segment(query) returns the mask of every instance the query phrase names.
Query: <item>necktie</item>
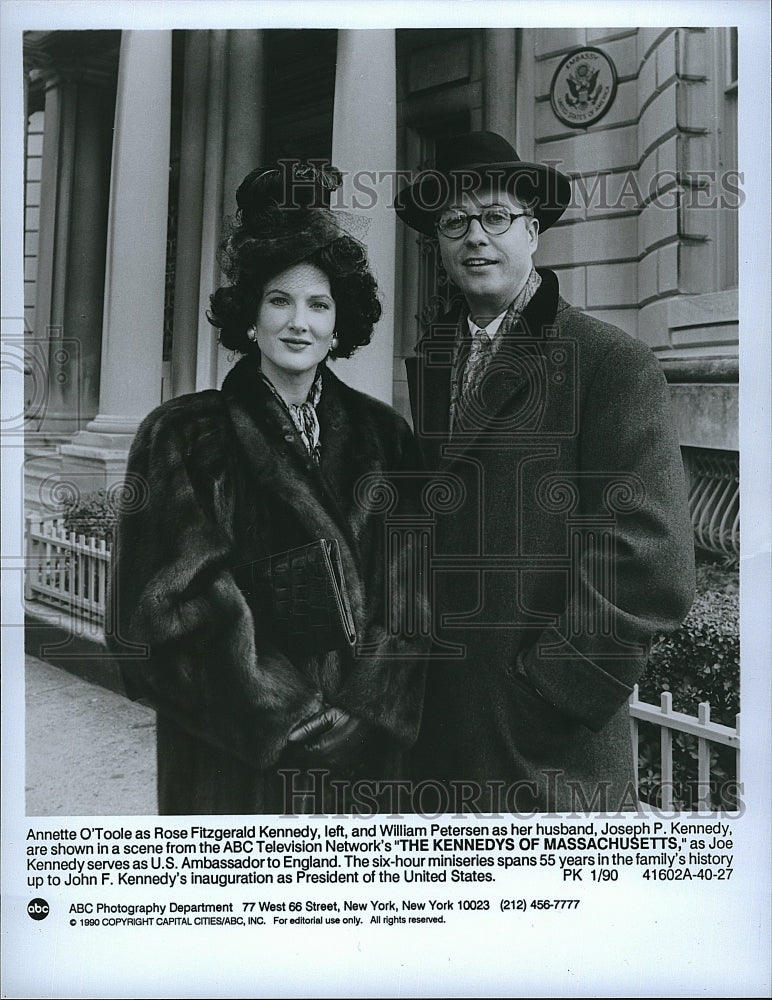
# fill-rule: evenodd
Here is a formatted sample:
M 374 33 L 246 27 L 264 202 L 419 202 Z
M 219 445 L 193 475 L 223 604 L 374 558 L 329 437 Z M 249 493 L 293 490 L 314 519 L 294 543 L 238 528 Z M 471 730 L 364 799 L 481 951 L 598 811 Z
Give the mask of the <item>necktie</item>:
M 478 387 L 482 379 L 485 368 L 492 355 L 492 342 L 485 329 L 477 328 L 474 333 L 467 362 L 464 370 L 462 395 L 466 396 Z

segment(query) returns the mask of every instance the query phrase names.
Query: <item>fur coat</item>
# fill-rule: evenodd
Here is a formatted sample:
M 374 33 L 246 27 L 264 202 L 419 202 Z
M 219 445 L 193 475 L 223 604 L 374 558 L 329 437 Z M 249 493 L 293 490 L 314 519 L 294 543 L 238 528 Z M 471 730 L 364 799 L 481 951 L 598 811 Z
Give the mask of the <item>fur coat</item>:
M 451 437 L 449 426 L 451 359 L 459 316 L 436 325 L 407 363 L 415 431 L 428 465 L 455 482 L 456 504 L 437 517 L 434 558 L 436 648 L 428 671 L 422 731 L 414 756 L 414 776 L 463 783 L 477 808 L 518 812 L 634 809 L 637 803 L 627 701 L 645 666 L 653 637 L 676 628 L 689 611 L 694 589 L 693 543 L 682 462 L 662 371 L 651 350 L 622 331 L 574 309 L 560 297 L 556 274 L 541 268 L 542 283 L 517 323 L 503 331 L 503 345 L 486 370 L 481 405 L 468 405 Z
M 114 615 L 108 641 L 121 664 L 129 695 L 149 701 L 158 712 L 158 788 L 160 813 L 285 813 L 352 809 L 351 785 L 360 779 L 389 780 L 402 775 L 404 753 L 417 737 L 423 696 L 422 638 L 386 626 L 419 598 L 404 586 L 399 563 L 405 552 L 387 558 L 385 506 L 367 499 L 394 472 L 396 513 L 410 512 L 419 459 L 409 427 L 391 408 L 343 384 L 325 366 L 319 410 L 322 453 L 320 466 L 311 459 L 286 409 L 260 378 L 254 359 L 244 357 L 228 375 L 221 391 L 209 390 L 171 400 L 152 412 L 140 426 L 130 453 L 126 480 L 139 498 L 119 522 L 110 601 Z M 275 635 L 267 610 L 247 601 L 234 581 L 233 567 L 322 538 L 338 540 L 359 640 L 356 649 L 313 655 L 290 654 Z M 286 739 L 318 692 L 326 702 L 363 721 L 361 738 L 334 770 L 294 750 Z M 331 796 L 328 778 L 350 783 Z

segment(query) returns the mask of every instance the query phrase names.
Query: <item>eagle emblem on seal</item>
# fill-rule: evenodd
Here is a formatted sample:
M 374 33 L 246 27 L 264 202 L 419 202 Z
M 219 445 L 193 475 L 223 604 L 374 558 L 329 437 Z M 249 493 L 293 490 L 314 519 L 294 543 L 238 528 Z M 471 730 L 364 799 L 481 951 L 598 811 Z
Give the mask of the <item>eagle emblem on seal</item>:
M 572 128 L 585 128 L 597 121 L 609 110 L 615 98 L 617 86 L 616 69 L 610 57 L 601 49 L 589 45 L 569 52 L 563 59 L 555 71 L 550 88 L 550 100 L 554 114 L 562 122 Z
M 566 83 L 569 93 L 565 93 L 565 101 L 571 108 L 584 108 L 590 105 L 594 106 L 600 98 L 603 87 L 597 83 L 600 72 L 599 69 L 590 67 L 587 63 L 580 63 L 566 78 Z

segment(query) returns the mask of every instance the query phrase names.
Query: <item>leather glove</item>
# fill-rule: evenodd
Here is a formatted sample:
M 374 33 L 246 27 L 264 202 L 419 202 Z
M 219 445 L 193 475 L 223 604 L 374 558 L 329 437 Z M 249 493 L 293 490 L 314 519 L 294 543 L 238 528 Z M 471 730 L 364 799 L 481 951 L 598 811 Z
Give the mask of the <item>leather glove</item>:
M 297 732 L 309 723 L 313 719 L 320 715 L 324 711 L 326 707 L 320 692 L 316 692 L 304 708 L 302 718 L 296 723 L 288 739 L 293 740 L 292 733 Z
M 300 723 L 290 732 L 288 740 L 293 743 L 301 743 L 308 754 L 321 758 L 327 763 L 342 762 L 363 745 L 368 727 L 362 721 L 335 707 L 327 706 L 313 716 Z

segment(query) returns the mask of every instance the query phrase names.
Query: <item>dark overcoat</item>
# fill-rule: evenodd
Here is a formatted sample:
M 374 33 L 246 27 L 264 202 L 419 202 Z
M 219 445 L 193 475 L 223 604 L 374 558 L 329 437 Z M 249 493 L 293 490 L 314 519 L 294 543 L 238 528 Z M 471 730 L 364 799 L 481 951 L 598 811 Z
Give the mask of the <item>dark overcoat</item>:
M 560 296 L 556 274 L 541 268 L 542 284 L 488 366 L 478 395 L 460 408 L 452 437 L 448 425 L 453 345 L 458 317 L 436 324 L 407 363 L 415 432 L 429 467 L 441 473 L 454 498 L 438 516 L 432 556 L 436 645 L 428 671 L 423 724 L 413 761 L 415 778 L 455 782 L 456 805 L 493 811 L 614 810 L 636 808 L 627 701 L 646 664 L 653 636 L 677 628 L 692 604 L 694 581 L 693 546 L 682 462 L 661 368 L 649 349 L 620 330 L 571 308 Z
M 408 424 L 389 407 L 344 385 L 325 366 L 319 410 L 322 451 L 320 466 L 311 459 L 285 408 L 260 377 L 254 359 L 244 358 L 231 370 L 222 388 L 179 397 L 154 410 L 140 426 L 129 456 L 127 483 L 137 502 L 127 505 L 119 524 L 110 598 L 109 644 L 120 661 L 130 695 L 148 700 L 158 711 L 158 784 L 160 813 L 275 813 L 353 808 L 349 786 L 358 781 L 401 777 L 404 753 L 417 736 L 423 692 L 423 670 L 414 654 L 421 638 L 391 626 L 408 596 L 396 583 L 403 554 L 386 555 L 386 507 L 377 494 L 383 479 L 397 472 L 394 503 L 411 506 L 411 472 L 417 469 L 418 453 Z M 310 655 L 291 653 L 275 629 L 268 608 L 246 599 L 234 580 L 234 567 L 320 539 L 335 539 L 339 544 L 359 640 L 356 650 Z M 334 768 L 294 752 L 286 739 L 316 694 L 364 722 L 363 737 Z M 329 794 L 335 778 L 344 783 Z

